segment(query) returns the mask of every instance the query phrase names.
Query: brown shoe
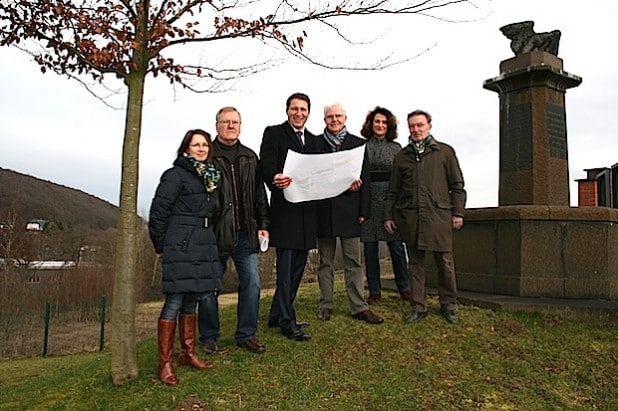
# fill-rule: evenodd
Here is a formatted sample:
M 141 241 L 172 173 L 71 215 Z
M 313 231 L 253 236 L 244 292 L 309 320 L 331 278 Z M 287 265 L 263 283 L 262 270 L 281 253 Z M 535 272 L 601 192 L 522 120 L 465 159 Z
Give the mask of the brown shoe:
M 407 301 L 411 301 L 412 297 L 412 295 L 411 290 L 407 289 L 409 290 L 400 291 L 400 295 L 402 300 Z
M 330 320 L 332 313 L 332 309 L 328 308 L 320 308 L 317 315 L 317 318 L 323 321 L 326 321 Z
M 254 337 L 250 339 L 242 342 L 237 342 L 237 346 L 245 348 L 251 352 L 256 353 L 263 353 L 265 350 L 265 345 L 258 340 L 258 339 Z
M 379 324 L 383 323 L 384 320 L 380 317 L 378 316 L 370 310 L 366 310 L 359 313 L 353 315 L 354 318 L 364 321 L 370 324 Z
M 187 315 L 183 314 L 179 316 L 179 330 L 181 350 L 181 354 L 179 358 L 179 364 L 193 367 L 199 369 L 208 369 L 213 367 L 213 364 L 208 361 L 200 359 L 195 350 L 196 320 L 196 315 Z
M 376 294 L 370 293 L 368 298 L 367 301 L 368 304 L 371 305 L 378 303 L 381 298 L 381 294 L 377 293 Z

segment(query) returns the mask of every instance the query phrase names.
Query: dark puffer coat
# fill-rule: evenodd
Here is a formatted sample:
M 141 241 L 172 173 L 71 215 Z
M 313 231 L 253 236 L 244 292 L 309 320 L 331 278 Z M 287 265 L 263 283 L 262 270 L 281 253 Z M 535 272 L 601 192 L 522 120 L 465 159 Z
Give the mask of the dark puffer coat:
M 215 210 L 217 191 L 210 194 L 206 192 L 202 179 L 187 158 L 179 157 L 174 161 L 174 167 L 164 172 L 158 186 L 150 208 L 149 229 L 150 237 L 157 253 L 162 255 L 162 293 L 185 293 L 189 292 L 202 293 L 220 289 L 219 270 L 219 261 L 216 241 L 213 229 L 214 223 L 211 219 Z

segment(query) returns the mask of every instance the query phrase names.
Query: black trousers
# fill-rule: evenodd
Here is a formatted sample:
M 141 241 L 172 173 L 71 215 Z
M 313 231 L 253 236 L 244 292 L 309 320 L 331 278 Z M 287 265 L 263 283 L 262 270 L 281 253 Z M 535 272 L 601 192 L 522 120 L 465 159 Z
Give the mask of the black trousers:
M 269 315 L 269 325 L 277 325 L 285 330 L 296 328 L 296 315 L 293 305 L 304 271 L 308 255 L 308 250 L 299 250 L 283 248 L 277 248 L 276 253 L 277 258 L 276 265 L 276 288 Z

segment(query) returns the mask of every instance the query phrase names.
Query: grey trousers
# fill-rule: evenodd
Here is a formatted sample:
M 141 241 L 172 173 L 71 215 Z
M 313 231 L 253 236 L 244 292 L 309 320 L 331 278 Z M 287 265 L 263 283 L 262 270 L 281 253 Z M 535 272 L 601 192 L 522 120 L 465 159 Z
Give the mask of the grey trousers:
M 454 260 L 452 252 L 433 252 L 435 261 L 438 268 L 438 291 L 441 306 L 450 310 L 455 308 L 457 296 L 457 290 Z M 424 265 L 426 251 L 408 247 L 409 267 L 409 271 L 411 279 L 412 303 L 415 310 L 421 312 L 427 310 L 426 281 L 426 277 Z
M 360 237 L 344 238 L 338 237 L 341 243 L 344 267 L 344 277 L 347 294 L 348 302 L 352 315 L 362 312 L 368 309 L 368 305 L 364 298 L 364 291 L 363 276 L 361 260 Z M 319 259 L 318 280 L 320 291 L 320 300 L 319 304 L 320 308 L 333 308 L 334 292 L 334 265 L 337 237 L 331 238 L 318 238 Z

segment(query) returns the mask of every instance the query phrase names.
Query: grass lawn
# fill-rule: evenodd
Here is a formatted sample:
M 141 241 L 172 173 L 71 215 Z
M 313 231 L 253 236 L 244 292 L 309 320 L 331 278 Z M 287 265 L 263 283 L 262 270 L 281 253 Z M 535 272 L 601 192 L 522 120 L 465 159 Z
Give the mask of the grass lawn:
M 231 349 L 227 354 L 210 357 L 216 367 L 205 372 L 178 366 L 179 385 L 172 387 L 165 386 L 158 381 L 156 336 L 138 344 L 139 379 L 122 386 L 113 386 L 109 375 L 110 352 L 24 359 L 0 362 L 0 410 L 164 410 L 187 409 L 199 402 L 193 409 L 234 410 L 618 410 L 618 328 L 594 326 L 538 315 L 492 311 L 470 306 L 459 306 L 460 325 L 450 325 L 440 317 L 437 299 L 430 299 L 430 316 L 415 325 L 404 324 L 403 318 L 410 307 L 392 294 L 385 294 L 380 304 L 371 307 L 386 320 L 382 325 L 369 325 L 350 317 L 342 284 L 337 283 L 335 313 L 330 322 L 316 320 L 318 295 L 317 284 L 306 285 L 301 288 L 296 304 L 298 320 L 309 320 L 311 324 L 307 331 L 313 339 L 306 343 L 290 341 L 280 335 L 277 329 L 268 329 L 266 320 L 271 298 L 262 299 L 258 337 L 266 344 L 266 353 L 258 355 L 236 347 L 233 339 L 236 317 L 235 306 L 222 309 L 222 337 L 219 344 Z

